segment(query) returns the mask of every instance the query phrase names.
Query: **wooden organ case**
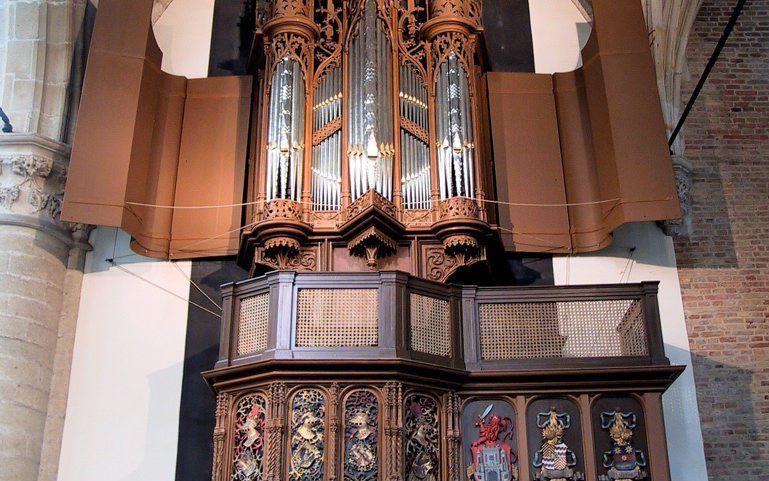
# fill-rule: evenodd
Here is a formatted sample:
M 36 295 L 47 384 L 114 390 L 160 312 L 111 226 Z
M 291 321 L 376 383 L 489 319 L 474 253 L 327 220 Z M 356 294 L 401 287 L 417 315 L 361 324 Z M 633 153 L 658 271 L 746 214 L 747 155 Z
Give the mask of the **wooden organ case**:
M 461 269 L 485 262 L 490 272 L 501 247 L 497 232 L 487 109 L 483 81 L 481 7 L 479 0 L 280 0 L 258 5 L 258 28 L 252 65 L 259 83 L 254 90 L 245 225 L 238 258 L 253 278 L 225 286 L 219 362 L 204 376 L 217 394 L 213 481 L 670 481 L 661 396 L 681 372 L 664 355 L 655 283 L 602 286 L 528 288 L 460 286 L 449 283 Z
M 485 147 L 487 115 L 480 100 L 482 66 L 480 61 L 480 5 L 476 2 L 438 0 L 429 4 L 415 0 L 397 2 L 377 0 L 319 0 L 315 3 L 281 0 L 259 10 L 263 22 L 259 37 L 264 53 L 258 55 L 259 87 L 254 104 L 250 170 L 247 221 L 238 259 L 254 276 L 276 268 L 312 271 L 350 271 L 396 269 L 434 280 L 445 281 L 458 269 L 487 259 L 488 248 L 498 245 L 494 232 L 494 207 L 485 201 L 492 188 L 490 156 Z

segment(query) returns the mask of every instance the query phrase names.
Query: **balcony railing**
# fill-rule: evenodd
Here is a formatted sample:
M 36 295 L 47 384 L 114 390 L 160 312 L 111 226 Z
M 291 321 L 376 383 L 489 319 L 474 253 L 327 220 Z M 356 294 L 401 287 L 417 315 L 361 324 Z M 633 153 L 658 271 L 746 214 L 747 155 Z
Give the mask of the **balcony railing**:
M 396 359 L 424 362 L 438 366 L 472 371 L 521 370 L 585 367 L 668 365 L 662 340 L 655 282 L 614 285 L 540 287 L 484 287 L 448 285 L 426 281 L 400 272 L 344 273 L 299 273 L 291 271 L 277 271 L 262 277 L 223 286 L 224 306 L 221 349 L 217 368 L 257 362 L 271 359 L 334 360 Z

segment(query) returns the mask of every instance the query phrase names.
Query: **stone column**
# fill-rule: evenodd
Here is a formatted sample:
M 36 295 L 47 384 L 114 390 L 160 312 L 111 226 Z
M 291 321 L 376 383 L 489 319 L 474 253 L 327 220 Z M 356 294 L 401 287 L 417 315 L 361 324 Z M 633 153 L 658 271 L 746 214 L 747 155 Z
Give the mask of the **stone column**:
M 82 75 L 72 69 L 74 55 L 80 54 L 86 0 L 4 0 L 0 5 L 0 104 L 8 116 L 15 132 L 0 134 L 0 467 L 0 481 L 56 480 L 83 266 L 89 230 L 86 226 L 62 223 L 59 217 L 69 157 L 69 146 L 64 142 L 72 112 L 70 108 L 72 79 Z

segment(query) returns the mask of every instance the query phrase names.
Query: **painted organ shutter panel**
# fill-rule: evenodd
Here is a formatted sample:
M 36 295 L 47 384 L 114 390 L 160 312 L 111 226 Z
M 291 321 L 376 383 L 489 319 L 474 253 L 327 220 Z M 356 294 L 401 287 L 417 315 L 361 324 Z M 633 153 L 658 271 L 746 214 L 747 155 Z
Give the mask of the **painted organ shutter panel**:
M 506 248 L 518 251 L 564 253 L 596 251 L 610 244 L 612 231 L 625 223 L 672 219 L 680 216 L 671 159 L 669 155 L 651 55 L 641 6 L 634 0 L 595 0 L 593 32 L 583 52 L 583 67 L 574 72 L 553 75 L 493 73 L 487 75 L 492 136 L 499 200 L 503 202 L 540 205 L 500 205 L 500 223 Z
M 233 204 L 242 202 L 251 89 L 251 77 L 233 77 L 189 80 L 160 71 L 162 55 L 155 41 L 151 25 L 152 0 L 102 0 L 99 4 L 86 73 L 63 208 L 62 220 L 117 227 L 132 235 L 134 250 L 146 256 L 164 258 L 185 258 L 232 254 L 237 251 L 242 210 L 238 207 L 192 210 L 154 208 L 134 204 L 190 206 Z

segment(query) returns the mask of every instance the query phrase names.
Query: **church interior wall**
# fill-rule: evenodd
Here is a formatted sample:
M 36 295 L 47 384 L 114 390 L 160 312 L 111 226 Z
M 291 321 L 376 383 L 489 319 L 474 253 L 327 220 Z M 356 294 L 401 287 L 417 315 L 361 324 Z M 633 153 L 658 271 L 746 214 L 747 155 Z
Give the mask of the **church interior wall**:
M 105 262 L 110 256 L 125 267 L 189 300 L 191 263 L 172 264 L 133 256 L 127 244 L 128 238 L 112 229 L 98 228 L 92 236 L 93 252 L 88 255 L 83 285 L 59 475 L 59 481 L 84 481 L 102 479 L 108 470 L 112 479 L 169 481 L 176 478 L 177 445 L 189 306 L 183 301 Z M 556 284 L 614 283 L 662 280 L 659 297 L 668 357 L 676 364 L 692 365 L 672 241 L 653 224 L 637 224 L 620 229 L 613 247 L 597 254 L 553 258 L 553 269 Z M 164 54 L 164 70 L 194 78 L 207 76 L 214 0 L 175 0 L 155 24 L 155 31 Z M 572 70 L 580 64 L 578 51 L 589 35 L 589 25 L 570 0 L 529 0 L 535 69 L 541 73 Z M 689 368 L 664 398 L 669 446 L 675 455 L 671 457 L 672 478 L 699 481 L 706 479 L 693 374 Z

